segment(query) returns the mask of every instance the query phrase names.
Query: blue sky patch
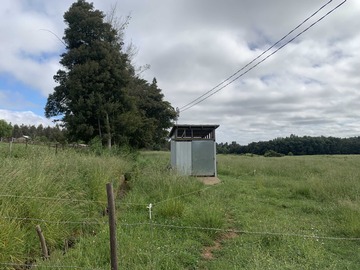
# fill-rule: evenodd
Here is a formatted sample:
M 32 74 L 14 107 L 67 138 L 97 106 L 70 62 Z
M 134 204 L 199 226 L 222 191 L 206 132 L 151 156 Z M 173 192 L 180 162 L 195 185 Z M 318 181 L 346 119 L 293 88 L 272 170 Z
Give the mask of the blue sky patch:
M 44 115 L 44 109 L 47 99 L 47 97 L 42 96 L 41 93 L 32 88 L 28 85 L 24 84 L 9 74 L 1 73 L 0 76 L 0 96 L 1 98 L 0 103 L 0 107 L 4 109 L 11 110 L 21 110 L 23 111 L 30 110 L 39 115 Z

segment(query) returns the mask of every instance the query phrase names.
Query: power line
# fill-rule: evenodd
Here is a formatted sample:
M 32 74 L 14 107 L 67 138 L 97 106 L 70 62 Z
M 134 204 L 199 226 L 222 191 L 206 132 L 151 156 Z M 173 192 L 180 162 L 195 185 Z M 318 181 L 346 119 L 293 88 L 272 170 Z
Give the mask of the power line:
M 277 45 L 299 28 L 318 13 L 324 8 L 334 0 L 330 0 L 311 15 L 304 20 L 304 21 L 294 28 L 288 33 L 259 55 L 240 69 L 234 73 L 229 77 L 217 85 L 194 100 L 185 105 L 180 108 L 181 111 L 185 111 L 191 108 L 205 100 L 221 90 L 250 71 L 270 57 L 291 42 L 308 30 L 312 27 L 330 14 L 345 3 L 348 0 L 345 0 L 338 5 L 332 9 L 298 34 L 292 38 L 269 55 L 259 62 L 252 66 L 247 70 L 239 75 L 229 82 L 225 83 L 242 71 L 248 67 L 261 57 L 268 52 Z M 213 91 L 221 85 L 224 85 L 215 91 Z

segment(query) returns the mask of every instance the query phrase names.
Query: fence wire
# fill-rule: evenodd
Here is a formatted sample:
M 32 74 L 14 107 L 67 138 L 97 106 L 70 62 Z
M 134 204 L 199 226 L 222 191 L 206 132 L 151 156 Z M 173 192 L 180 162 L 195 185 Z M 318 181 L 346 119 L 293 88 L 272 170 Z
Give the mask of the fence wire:
M 0 199 L 1 197 L 6 198 L 11 198 L 28 199 L 43 200 L 62 201 L 67 202 L 65 201 L 72 202 L 76 202 L 93 203 L 107 204 L 107 201 L 95 200 L 86 200 L 67 198 L 56 197 L 28 196 L 21 195 L 7 194 L 0 194 Z M 130 205 L 145 206 L 148 204 L 142 204 L 129 202 L 127 203 L 119 201 L 115 202 L 122 205 Z
M 5 216 L 1 216 L 0 219 L 13 220 L 33 221 L 35 221 L 45 223 L 64 224 L 81 224 L 85 225 L 90 224 L 107 224 L 107 222 L 103 221 L 96 220 L 92 220 L 74 221 L 62 221 L 48 220 L 36 218 L 18 217 Z
M 232 232 L 233 233 L 243 234 L 256 235 L 261 235 L 282 236 L 291 237 L 310 238 L 314 239 L 333 240 L 357 241 L 360 241 L 360 238 L 333 237 L 323 236 L 309 235 L 294 233 L 269 232 L 256 231 L 252 231 L 233 229 L 212 228 L 208 227 L 190 226 L 186 226 L 167 224 L 163 224 L 147 222 L 148 223 L 120 223 L 120 226 L 124 226 L 129 227 L 146 225 L 149 226 L 168 228 L 176 229 L 197 230 L 212 231 L 228 233 Z
M 95 268 L 83 267 L 71 265 L 53 265 L 55 266 L 47 265 L 43 265 L 28 263 L 29 264 L 23 263 L 18 263 L 4 262 L 0 262 L 0 265 L 4 266 L 23 267 L 20 269 L 29 269 L 33 267 L 39 267 L 53 269 L 78 269 L 97 270 L 105 270 L 102 268 Z
M 107 203 L 107 201 L 88 200 L 75 199 L 69 198 L 54 197 L 30 196 L 19 195 L 7 194 L 0 194 L 0 197 L 11 198 L 30 199 L 43 200 L 62 201 L 67 202 L 65 201 L 74 202 L 78 202 L 95 203 Z
M 153 204 L 156 205 L 161 204 L 161 203 L 172 200 L 184 197 L 189 196 L 196 193 L 199 193 L 214 187 L 220 186 L 223 183 L 220 183 L 215 185 L 209 186 L 208 186 L 204 188 L 194 191 L 177 196 L 169 198 L 159 201 Z

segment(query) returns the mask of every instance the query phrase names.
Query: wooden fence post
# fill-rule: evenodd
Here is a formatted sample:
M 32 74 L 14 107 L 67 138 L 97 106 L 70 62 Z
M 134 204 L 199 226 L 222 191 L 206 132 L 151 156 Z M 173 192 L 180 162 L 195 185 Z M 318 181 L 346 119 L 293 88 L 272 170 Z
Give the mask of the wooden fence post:
M 12 139 L 9 143 L 9 147 L 10 157 L 12 153 L 12 143 L 13 145 Z
M 106 183 L 107 197 L 108 204 L 109 222 L 110 240 L 111 270 L 118 270 L 117 251 L 116 231 L 116 227 L 115 206 L 113 190 L 113 187 L 111 183 Z
M 49 257 L 49 255 L 45 240 L 43 233 L 42 233 L 40 225 L 37 225 L 36 227 L 36 231 L 38 235 L 40 241 L 43 257 L 44 259 L 48 259 Z

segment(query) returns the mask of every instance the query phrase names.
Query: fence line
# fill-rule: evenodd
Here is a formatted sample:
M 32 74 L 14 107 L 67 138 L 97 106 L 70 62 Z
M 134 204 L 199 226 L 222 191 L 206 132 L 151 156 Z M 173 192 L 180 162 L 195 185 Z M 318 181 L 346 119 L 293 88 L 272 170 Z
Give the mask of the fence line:
M 102 221 L 93 220 L 85 221 L 87 220 L 81 221 L 57 221 L 49 220 L 34 218 L 18 217 L 4 216 L 0 216 L 0 219 L 4 219 L 9 220 L 7 219 L 20 220 L 24 220 L 41 222 L 46 223 L 65 224 L 84 224 L 82 225 L 91 224 L 105 224 L 108 222 Z
M 318 239 L 331 240 L 360 241 L 360 238 L 350 237 L 331 237 L 325 236 L 309 235 L 293 233 L 271 232 L 256 231 L 252 231 L 233 229 L 227 229 L 206 227 L 192 226 L 186 226 L 167 224 L 154 223 L 150 222 L 127 223 L 123 223 L 119 222 L 119 225 L 129 227 L 137 226 L 150 225 L 156 227 L 193 230 L 200 230 L 222 232 L 226 233 L 230 232 L 242 234 L 263 235 L 282 236 L 297 237 Z M 95 220 L 71 221 L 58 221 L 42 219 L 34 218 L 17 217 L 5 216 L 0 216 L 0 219 L 11 220 L 24 220 L 41 222 L 45 223 L 62 224 L 80 224 L 84 225 L 95 224 L 106 224 L 106 221 Z M 5 226 L 4 224 L 0 226 Z
M 159 201 L 153 204 L 156 205 L 157 205 L 167 201 L 179 198 L 184 197 L 191 195 L 195 193 L 198 193 L 214 187 L 220 186 L 223 183 L 221 183 L 214 185 L 210 186 L 194 191 L 187 193 L 177 196 L 165 199 L 166 200 Z
M 107 201 L 89 200 L 74 199 L 68 198 L 55 197 L 51 197 L 31 196 L 16 195 L 10 194 L 0 194 L 0 197 L 11 198 L 30 199 L 48 200 L 61 201 L 78 202 L 97 203 L 107 204 Z M 127 205 L 138 205 L 145 206 L 148 204 L 129 203 L 124 203 L 120 201 L 115 202 L 120 204 Z
M 29 267 L 40 267 L 47 268 L 66 269 L 79 269 L 98 270 L 103 270 L 103 268 L 93 268 L 83 267 L 71 265 L 62 265 L 50 266 L 34 264 L 30 263 L 28 264 L 24 263 L 22 264 L 18 263 L 4 262 L 0 262 L 0 265 L 6 266 L 10 266 Z
M 334 240 L 360 241 L 360 238 L 333 237 L 324 236 L 308 235 L 292 233 L 265 232 L 257 231 L 251 231 L 232 229 L 211 228 L 209 227 L 189 226 L 185 226 L 166 224 L 152 223 L 146 222 L 148 223 L 121 223 L 118 225 L 123 226 L 130 227 L 135 226 L 150 225 L 156 227 L 172 228 L 177 229 L 200 230 L 212 231 L 229 233 L 230 232 L 242 234 L 262 235 L 281 236 L 311 238 L 315 239 Z
M 271 232 L 256 231 L 252 231 L 233 229 L 227 229 L 206 227 L 192 226 L 186 226 L 167 224 L 154 223 L 150 222 L 127 223 L 123 223 L 119 222 L 120 226 L 132 227 L 137 226 L 149 225 L 157 227 L 193 230 L 197 230 L 212 231 L 228 233 L 230 232 L 242 234 L 259 235 L 285 236 L 292 237 L 297 237 L 317 239 L 332 240 L 358 241 L 360 241 L 360 238 L 352 237 L 331 237 L 325 236 L 309 235 L 293 233 Z M 106 224 L 106 221 L 93 220 L 73 221 L 59 221 L 49 220 L 37 218 L 15 217 L 7 216 L 0 216 L 0 219 L 11 220 L 24 220 L 41 222 L 45 223 L 62 224 L 80 224 L 84 225 L 95 224 Z M 168 199 L 163 201 L 166 201 L 174 198 Z M 192 193 L 190 193 L 183 195 L 188 195 Z M 1 226 L 6 226 L 2 224 Z
M 101 203 L 106 204 L 107 202 L 108 201 L 89 200 L 85 200 L 66 198 L 56 197 L 28 196 L 9 194 L 0 194 L 0 197 L 15 198 L 32 199 L 61 201 L 80 202 L 97 203 Z M 221 183 L 214 185 L 210 186 L 194 191 L 180 195 L 162 200 L 155 203 L 153 204 L 156 205 L 161 204 L 161 203 L 179 198 L 185 197 L 193 194 L 201 192 L 214 187 L 220 186 L 223 183 Z M 127 205 L 131 205 L 146 206 L 149 204 L 143 204 L 128 202 L 130 203 L 126 203 L 119 201 L 115 202 L 118 204 Z
M 15 198 L 32 199 L 47 200 L 62 201 L 79 202 L 98 203 L 107 203 L 107 201 L 88 200 L 74 199 L 68 198 L 54 197 L 50 197 L 32 196 L 15 195 L 11 194 L 0 194 L 0 197 Z

